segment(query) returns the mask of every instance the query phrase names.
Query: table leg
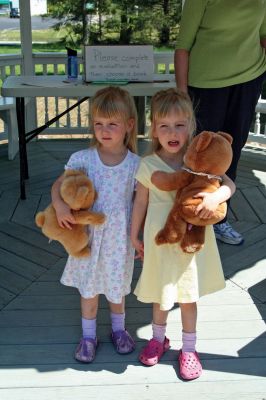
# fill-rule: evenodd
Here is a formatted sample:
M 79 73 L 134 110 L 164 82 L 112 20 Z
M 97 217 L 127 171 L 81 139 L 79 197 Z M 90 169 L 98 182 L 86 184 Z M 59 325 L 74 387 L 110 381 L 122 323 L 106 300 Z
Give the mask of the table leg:
M 21 199 L 26 199 L 25 186 L 25 180 L 28 179 L 28 172 L 27 151 L 26 147 L 25 126 L 25 107 L 24 98 L 16 98 L 17 123 L 18 123 L 19 146 L 20 166 L 20 195 Z
M 134 96 L 135 104 L 137 109 L 138 117 L 138 134 L 142 134 L 143 135 L 145 134 L 146 120 L 145 112 L 146 100 L 145 96 L 136 96 L 135 98 Z
M 76 107 L 88 99 L 88 97 L 84 97 L 78 101 L 73 105 L 52 119 L 48 121 L 42 126 L 35 129 L 27 133 L 25 131 L 25 105 L 24 98 L 16 98 L 16 106 L 18 127 L 19 141 L 20 166 L 20 183 L 21 199 L 26 199 L 25 186 L 25 180 L 28 179 L 28 171 L 27 150 L 27 146 L 26 148 L 27 143 L 35 137 L 45 129 L 55 122 L 64 115 L 68 113 Z

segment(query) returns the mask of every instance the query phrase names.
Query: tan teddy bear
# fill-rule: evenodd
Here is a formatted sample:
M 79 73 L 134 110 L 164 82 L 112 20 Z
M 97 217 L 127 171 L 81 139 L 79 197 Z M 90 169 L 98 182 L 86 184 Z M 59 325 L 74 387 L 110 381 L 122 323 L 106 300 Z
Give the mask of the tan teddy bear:
M 104 214 L 91 211 L 89 209 L 93 204 L 97 197 L 97 194 L 90 179 L 81 171 L 71 170 L 66 170 L 64 173 L 64 177 L 60 189 L 60 193 L 63 200 L 66 204 L 68 204 L 77 223 L 72 225 L 72 229 L 65 228 L 61 228 L 58 223 L 55 210 L 51 203 L 44 211 L 36 213 L 35 221 L 37 226 L 42 228 L 42 233 L 50 239 L 59 241 L 64 247 L 68 254 L 78 258 L 89 256 L 91 251 L 88 245 L 89 241 L 89 237 L 87 225 L 100 225 L 104 223 L 105 219 Z
M 171 173 L 157 171 L 152 174 L 151 181 L 158 189 L 166 191 L 177 190 L 175 201 L 172 209 L 169 214 L 164 227 L 156 236 L 155 240 L 158 245 L 181 242 L 180 244 L 183 251 L 188 253 L 192 253 L 199 250 L 203 247 L 205 236 L 205 226 L 216 223 L 222 220 L 226 214 L 227 207 L 225 203 L 220 204 L 213 217 L 207 220 L 199 218 L 195 213 L 197 206 L 202 202 L 202 198 L 194 198 L 193 196 L 201 192 L 212 192 L 220 188 L 221 176 L 225 174 L 231 163 L 232 157 L 232 138 L 229 134 L 221 132 L 215 133 L 213 132 L 203 131 L 192 140 L 184 156 L 184 164 L 181 170 Z

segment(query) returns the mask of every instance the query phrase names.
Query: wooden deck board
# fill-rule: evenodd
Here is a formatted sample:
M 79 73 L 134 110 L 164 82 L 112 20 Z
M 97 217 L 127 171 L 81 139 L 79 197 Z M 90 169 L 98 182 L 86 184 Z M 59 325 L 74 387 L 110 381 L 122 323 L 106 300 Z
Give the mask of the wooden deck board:
M 36 326 L 56 326 L 72 324 L 80 324 L 80 316 L 79 309 L 58 309 L 54 308 L 48 309 L 43 309 L 40 311 L 33 309 L 12 309 L 12 301 L 1 313 L 0 327 L 6 327 L 11 326 L 15 327 Z M 266 318 L 266 304 L 254 304 L 251 301 L 251 304 L 237 305 L 217 305 L 214 307 L 201 305 L 198 314 L 198 321 L 224 321 L 231 320 L 238 321 L 249 321 L 252 319 L 256 319 Z M 148 305 L 140 307 L 127 307 L 127 323 L 131 324 L 137 322 L 142 325 L 150 324 L 151 320 L 151 307 Z M 110 316 L 109 310 L 105 308 L 101 308 L 99 312 L 99 321 L 110 326 Z M 180 319 L 180 310 L 176 307 L 169 315 L 168 320 L 169 324 Z
M 34 220 L 35 211 L 32 215 L 31 220 L 26 217 L 26 221 L 19 224 L 16 216 L 12 217 L 12 222 L 8 222 L 5 224 L 0 224 L 0 232 L 4 233 L 8 235 L 17 239 L 23 238 L 23 241 L 27 242 L 27 244 L 34 246 L 39 249 L 39 248 L 58 257 L 62 257 L 66 256 L 65 250 L 56 242 L 52 240 L 49 244 L 49 239 L 42 234 L 40 229 L 35 225 Z
M 220 254 L 223 260 L 224 270 L 226 273 L 225 263 L 226 259 L 232 255 L 236 256 L 244 251 L 251 252 L 249 253 L 253 254 L 253 245 L 254 245 L 265 239 L 265 234 L 266 226 L 265 224 L 251 223 L 241 222 L 243 223 L 238 223 L 232 224 L 236 229 L 244 235 L 245 241 L 243 245 L 237 246 L 229 246 L 225 244 L 220 242 L 218 243 Z M 255 255 L 260 256 L 260 254 L 258 253 Z
M 0 231 L 0 247 L 5 250 L 13 254 L 15 254 L 25 259 L 28 259 L 33 262 L 42 266 L 47 267 L 47 264 L 51 263 L 55 263 L 57 261 L 58 257 L 40 248 L 35 247 L 33 244 L 35 242 L 30 243 L 25 241 L 20 238 L 16 238 L 15 235 L 11 236 L 7 235 Z
M 259 222 L 261 222 L 260 221 L 254 210 L 250 206 L 250 205 L 245 198 L 242 192 L 240 191 L 236 191 L 230 202 L 231 209 L 232 209 L 238 220 L 252 221 Z
M 16 272 L 16 274 L 20 275 L 31 280 L 32 282 L 40 276 L 46 269 L 46 268 L 31 261 L 23 258 L 6 250 L 0 248 L 0 253 L 1 263 L 3 267 L 11 271 Z M 12 285 L 11 288 L 12 290 Z
M 10 352 L 10 346 L 6 345 L 0 346 L 0 366 L 22 366 L 33 365 L 37 366 L 42 365 L 41 361 L 45 356 L 46 364 L 50 365 L 57 364 L 63 364 L 68 365 L 73 363 L 73 350 L 77 343 L 73 342 L 67 343 L 49 344 L 44 343 L 36 345 L 29 344 L 25 345 L 20 345 L 11 344 L 14 351 Z M 241 357 L 243 362 L 247 359 L 258 358 L 266 360 L 266 337 L 260 337 L 253 344 L 250 338 L 220 339 L 198 339 L 198 346 L 201 349 L 200 354 L 202 361 L 214 359 L 238 358 L 241 351 L 243 353 Z M 97 352 L 97 359 L 94 364 L 114 363 L 118 365 L 122 365 L 134 363 L 138 364 L 138 354 L 146 341 L 136 341 L 136 351 L 132 353 L 122 356 L 117 354 L 110 342 L 101 342 Z M 180 339 L 178 340 L 171 340 L 171 349 L 164 354 L 163 358 L 163 363 L 176 363 L 177 355 L 180 345 Z
M 0 286 L 0 307 L 1 309 L 4 308 L 5 305 L 12 301 L 16 296 L 15 294 L 4 288 Z
M 73 397 L 82 400 L 115 400 L 131 400 L 140 399 L 151 400 L 156 398 L 163 400 L 176 399 L 177 393 L 179 398 L 191 398 L 199 400 L 232 400 L 232 392 L 235 398 L 243 400 L 262 400 L 265 392 L 265 386 L 263 380 L 257 380 L 247 379 L 247 381 L 241 381 L 241 385 L 237 382 L 231 381 L 230 378 L 226 381 L 199 382 L 193 382 L 190 386 L 181 384 L 177 382 L 172 382 L 147 384 L 116 384 L 103 386 L 99 383 L 94 386 L 90 386 L 84 382 L 81 386 L 68 386 L 67 388 L 57 387 L 48 387 L 34 388 L 27 388 L 27 400 L 50 400 L 56 396 L 56 399 L 73 400 Z M 25 394 L 24 389 L 17 388 L 15 389 L 6 389 L 0 390 L 4 400 L 23 399 Z
M 79 297 L 75 294 L 60 295 L 56 294 L 49 294 L 49 296 L 40 293 L 39 295 L 21 296 L 17 298 L 10 304 L 6 306 L 6 309 L 14 309 L 33 310 L 37 309 L 41 310 L 46 309 L 74 309 L 79 310 L 80 305 L 80 301 Z M 235 291 L 230 292 L 226 290 L 226 294 L 214 296 L 212 296 L 212 304 L 216 306 L 217 305 L 226 305 L 243 304 L 250 304 L 250 298 L 246 298 L 241 292 Z M 145 304 L 139 305 L 137 300 L 135 296 L 133 296 L 128 298 L 126 304 L 127 308 L 138 307 L 142 308 L 145 307 Z M 108 304 L 106 300 L 102 298 L 102 302 L 106 308 L 108 308 Z M 200 302 L 201 305 L 208 304 L 208 299 Z M 24 283 L 22 281 L 21 285 Z
M 256 214 L 261 222 L 266 223 L 266 208 L 265 206 L 266 202 L 266 198 L 259 189 L 260 188 L 252 188 L 252 190 L 249 189 L 251 188 L 247 188 L 242 190 L 242 192 L 249 203 L 254 209 Z
M 16 379 L 14 377 L 13 368 L 4 368 L 2 372 L 3 379 L 0 383 L 1 387 L 21 387 L 21 381 L 25 386 L 25 394 L 27 388 L 39 388 L 41 392 L 42 387 L 54 387 L 54 391 L 57 387 L 65 387 L 66 391 L 73 387 L 81 387 L 85 385 L 89 391 L 91 386 L 133 385 L 144 384 L 148 385 L 164 383 L 166 389 L 168 384 L 178 382 L 177 391 L 179 386 L 185 384 L 178 377 L 178 373 L 176 367 L 176 362 L 166 361 L 162 359 L 161 363 L 151 368 L 145 368 L 137 362 L 127 362 L 125 359 L 130 357 L 126 355 L 121 363 L 109 362 L 104 363 L 104 371 L 101 363 L 94 362 L 92 365 L 82 365 L 75 363 L 55 364 L 24 366 L 20 362 L 14 366 L 17 366 Z M 199 382 L 203 382 L 232 381 L 238 381 L 239 386 L 244 382 L 256 380 L 261 385 L 261 390 L 266 387 L 265 379 L 266 371 L 266 358 L 240 358 L 236 357 L 230 358 L 217 354 L 216 358 L 208 359 L 202 353 L 204 371 L 204 375 L 200 378 Z
M 25 278 L 7 269 L 1 265 L 0 272 L 0 277 L 1 287 L 7 290 L 10 290 L 12 293 L 17 294 L 21 293 L 31 282 L 31 280 Z
M 66 254 L 58 243 L 49 243 L 34 223 L 34 216 L 36 212 L 45 208 L 50 201 L 50 188 L 52 183 L 62 171 L 70 154 L 86 146 L 87 141 L 48 141 L 30 142 L 29 149 L 30 179 L 27 183 L 27 201 L 19 200 L 19 160 L 8 161 L 0 146 L 0 364 L 0 400 L 31 400 L 76 399 L 135 400 L 172 399 L 188 397 L 199 400 L 222 400 L 236 398 L 247 400 L 263 400 L 266 394 L 266 340 L 265 331 L 266 305 L 266 222 L 265 206 L 266 192 L 266 150 L 247 146 L 244 150 L 240 161 L 237 181 L 238 189 L 231 202 L 229 217 L 234 227 L 244 234 L 245 242 L 242 246 L 231 246 L 218 243 L 227 283 L 225 290 L 200 299 L 198 310 L 198 350 L 203 361 L 204 373 L 199 380 L 185 384 L 179 377 L 176 359 L 181 340 L 181 330 L 180 309 L 176 307 L 170 311 L 167 330 L 172 347 L 164 356 L 160 364 L 152 368 L 145 368 L 138 363 L 138 351 L 151 334 L 151 304 L 140 304 L 132 293 L 127 299 L 127 327 L 137 342 L 137 350 L 128 356 L 120 356 L 114 350 L 110 340 L 110 316 L 106 300 L 101 297 L 98 319 L 98 333 L 100 344 L 95 362 L 90 365 L 78 364 L 72 357 L 81 332 L 79 298 L 76 289 L 63 286 L 59 282 L 66 260 Z M 137 260 L 132 285 L 133 290 L 141 270 L 141 263 Z M 142 153 L 147 142 L 141 141 L 140 146 Z
M 68 324 L 63 326 L 46 326 L 45 329 L 41 326 L 25 327 L 19 327 L 19 329 L 14 329 L 14 327 L 1 327 L 0 334 L 0 345 L 21 345 L 32 344 L 36 345 L 45 344 L 75 343 L 80 334 L 80 324 L 72 325 Z M 251 323 L 247 324 L 246 321 L 241 321 L 229 320 L 225 325 L 224 321 L 201 321 L 200 328 L 198 332 L 198 339 L 216 339 L 235 339 L 242 338 L 251 339 L 265 333 L 265 323 L 260 319 L 253 319 Z M 140 341 L 149 339 L 152 329 L 150 324 L 141 327 L 138 323 L 131 323 L 127 325 L 135 340 Z M 180 333 L 182 328 L 180 320 L 167 327 L 167 334 L 170 340 L 180 340 L 181 335 Z M 97 329 L 97 333 L 102 343 L 110 342 L 110 333 L 107 324 L 100 323 Z

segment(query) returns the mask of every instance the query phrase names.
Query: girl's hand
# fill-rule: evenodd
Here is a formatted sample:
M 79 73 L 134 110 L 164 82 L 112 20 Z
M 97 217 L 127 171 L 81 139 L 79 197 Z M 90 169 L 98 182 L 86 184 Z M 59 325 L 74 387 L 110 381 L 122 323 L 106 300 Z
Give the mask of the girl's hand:
M 136 240 L 132 240 L 132 244 L 135 249 L 137 253 L 137 255 L 135 257 L 135 259 L 139 259 L 143 260 L 144 256 L 144 243 L 138 239 L 134 239 Z
M 213 217 L 214 213 L 219 205 L 220 203 L 218 199 L 217 200 L 216 192 L 209 193 L 207 192 L 201 192 L 196 195 L 192 197 L 197 198 L 202 198 L 202 203 L 197 206 L 195 213 L 195 215 L 199 216 L 202 219 L 209 219 Z
M 71 211 L 70 207 L 66 204 L 62 202 L 59 204 L 61 205 L 56 208 L 55 207 L 57 219 L 58 223 L 61 228 L 67 228 L 71 230 L 72 229 L 72 225 L 76 223 L 75 219 Z

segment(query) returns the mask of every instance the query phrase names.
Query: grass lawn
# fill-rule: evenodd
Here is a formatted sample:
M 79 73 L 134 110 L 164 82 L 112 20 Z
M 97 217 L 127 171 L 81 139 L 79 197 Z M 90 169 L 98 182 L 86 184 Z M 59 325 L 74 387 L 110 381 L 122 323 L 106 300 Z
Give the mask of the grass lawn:
M 45 30 L 36 30 L 32 31 L 33 52 L 61 52 L 65 51 L 65 47 L 60 41 L 64 36 L 65 33 L 63 29 L 58 32 L 51 29 L 47 29 Z M 6 42 L 10 42 L 10 45 L 0 45 L 0 54 L 16 54 L 21 52 L 21 48 L 19 44 L 12 44 L 12 42 L 20 42 L 20 32 L 17 30 L 12 31 L 6 30 L 0 30 L 0 41 Z M 41 43 L 34 43 L 39 42 Z
M 56 30 L 49 28 L 51 29 L 37 30 L 33 30 L 32 33 L 32 38 L 33 42 L 56 42 L 58 41 L 65 36 L 65 31 L 66 30 L 62 29 L 59 31 L 54 31 Z M 0 41 L 11 41 L 9 42 L 16 41 L 20 41 L 20 31 L 18 30 L 0 30 Z
M 44 52 L 66 52 L 65 47 L 63 44 L 59 43 L 55 43 L 39 44 L 33 43 L 33 53 Z M 21 53 L 21 46 L 18 44 L 13 44 L 9 46 L 5 45 L 0 45 L 0 54 L 16 54 Z
M 65 52 L 65 46 L 59 41 L 67 34 L 64 28 L 60 29 L 60 31 L 56 31 L 51 28 L 44 30 L 33 30 L 32 32 L 33 52 Z M 20 30 L 0 30 L 0 42 L 20 42 Z M 20 45 L 15 43 L 10 45 L 0 45 L 0 54 L 15 54 L 20 53 Z M 160 47 L 158 48 L 154 47 L 154 50 L 159 52 L 166 51 L 173 51 L 173 48 L 167 47 Z

